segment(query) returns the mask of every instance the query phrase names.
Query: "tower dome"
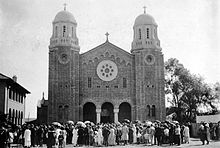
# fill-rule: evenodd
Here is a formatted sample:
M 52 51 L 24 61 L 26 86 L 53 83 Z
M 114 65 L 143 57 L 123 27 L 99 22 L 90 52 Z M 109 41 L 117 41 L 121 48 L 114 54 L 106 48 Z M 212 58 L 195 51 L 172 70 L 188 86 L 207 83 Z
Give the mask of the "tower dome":
M 54 20 L 53 23 L 62 22 L 70 22 L 76 24 L 76 21 L 73 15 L 69 12 L 65 10 L 58 12 L 57 15 L 56 15 Z
M 148 14 L 144 13 L 144 14 L 139 15 L 135 20 L 134 26 L 145 25 L 156 25 L 157 27 L 157 24 L 152 16 Z

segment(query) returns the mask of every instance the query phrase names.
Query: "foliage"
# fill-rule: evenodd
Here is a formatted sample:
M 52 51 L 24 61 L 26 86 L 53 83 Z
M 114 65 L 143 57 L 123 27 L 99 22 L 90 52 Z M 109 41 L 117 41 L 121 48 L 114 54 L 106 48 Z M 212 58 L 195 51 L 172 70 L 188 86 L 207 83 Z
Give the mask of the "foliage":
M 172 111 L 176 113 L 176 120 L 180 121 L 181 123 L 182 121 L 189 122 L 195 122 L 195 115 L 198 111 L 198 108 L 200 104 L 204 104 L 205 106 L 209 106 L 212 108 L 212 112 L 216 112 L 217 110 L 216 106 L 214 105 L 213 104 L 213 100 L 217 97 L 213 93 L 212 89 L 209 85 L 205 83 L 203 78 L 200 76 L 195 75 L 190 73 L 190 71 L 185 68 L 177 59 L 173 58 L 172 58 L 165 62 L 165 93 L 168 99 L 168 101 L 171 105 Z

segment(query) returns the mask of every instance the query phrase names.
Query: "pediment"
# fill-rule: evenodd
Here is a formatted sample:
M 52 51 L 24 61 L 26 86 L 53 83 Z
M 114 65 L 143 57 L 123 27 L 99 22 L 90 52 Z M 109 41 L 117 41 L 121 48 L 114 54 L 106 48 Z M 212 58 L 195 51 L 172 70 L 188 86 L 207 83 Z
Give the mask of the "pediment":
M 133 55 L 117 46 L 107 41 L 107 42 L 104 43 L 86 52 L 81 54 L 81 62 L 84 63 L 88 64 L 89 62 L 93 62 L 102 59 L 114 59 L 118 61 L 119 62 L 125 62 L 127 65 L 128 63 L 130 64 L 132 63 L 132 59 Z

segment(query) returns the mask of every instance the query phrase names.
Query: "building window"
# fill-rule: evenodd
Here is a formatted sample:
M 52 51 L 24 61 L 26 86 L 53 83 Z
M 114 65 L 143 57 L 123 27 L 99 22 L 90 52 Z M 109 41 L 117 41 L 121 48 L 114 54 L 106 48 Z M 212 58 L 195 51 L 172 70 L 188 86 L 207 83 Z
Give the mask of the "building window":
M 72 38 L 74 34 L 74 30 L 72 26 Z
M 152 105 L 152 116 L 155 117 L 156 116 L 155 105 Z
M 12 91 L 13 90 L 9 89 L 9 99 L 12 99 Z
M 149 118 L 150 114 L 150 105 L 147 105 L 147 115 Z
M 14 123 L 15 114 L 15 110 L 13 108 L 12 115 L 12 123 Z
M 147 39 L 149 39 L 149 28 L 147 28 Z
M 92 86 L 92 78 L 90 77 L 88 77 L 88 88 L 91 88 Z
M 141 29 L 138 29 L 139 35 L 139 39 L 141 39 Z
M 10 107 L 9 110 L 9 114 L 8 112 L 9 116 L 9 120 L 11 121 L 12 116 L 11 109 Z
M 125 78 L 123 78 L 123 88 L 126 88 L 127 86 L 127 79 Z
M 21 103 L 23 103 L 23 96 L 21 94 Z
M 58 37 L 58 27 L 56 25 L 55 30 L 55 37 Z
M 65 36 L 66 30 L 66 26 L 63 26 L 63 38 Z

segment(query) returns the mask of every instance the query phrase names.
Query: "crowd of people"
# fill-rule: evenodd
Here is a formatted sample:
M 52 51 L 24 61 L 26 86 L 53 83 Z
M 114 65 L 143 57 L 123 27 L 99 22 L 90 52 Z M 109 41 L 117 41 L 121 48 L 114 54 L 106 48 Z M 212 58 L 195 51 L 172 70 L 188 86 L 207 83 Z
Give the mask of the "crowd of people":
M 10 128 L 10 126 L 3 124 L 0 125 L 0 145 L 6 147 L 10 147 L 10 143 L 19 143 L 26 147 L 41 147 L 45 145 L 49 148 L 55 147 L 60 148 L 64 148 L 68 143 L 75 147 L 87 145 L 88 146 L 111 146 L 118 145 L 137 144 L 152 145 L 156 145 L 160 146 L 164 144 L 173 145 L 180 145 L 184 143 L 188 144 L 190 141 L 190 131 L 189 124 L 181 125 L 176 121 L 169 121 L 161 122 L 157 120 L 153 122 L 149 121 L 143 122 L 138 121 L 132 122 L 126 120 L 121 123 L 101 123 L 95 124 L 89 121 L 83 122 L 79 121 L 79 122 L 74 123 L 70 121 L 64 124 L 62 124 L 55 122 L 49 125 L 43 125 L 25 124 L 21 126 L 17 126 L 16 128 Z M 210 125 L 207 123 L 203 123 L 200 127 L 198 133 L 201 138 L 202 144 L 209 144 L 209 140 L 211 135 Z M 220 121 L 216 127 L 220 132 Z M 220 133 L 215 133 L 216 138 L 219 138 Z

